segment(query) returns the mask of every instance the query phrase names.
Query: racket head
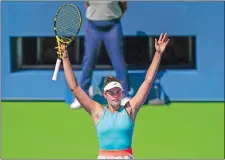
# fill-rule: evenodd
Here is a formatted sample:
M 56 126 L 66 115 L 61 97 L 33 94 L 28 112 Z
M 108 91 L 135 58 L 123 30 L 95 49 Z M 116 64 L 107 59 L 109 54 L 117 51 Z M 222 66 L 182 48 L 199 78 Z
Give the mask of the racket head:
M 82 18 L 80 10 L 76 5 L 72 4 L 65 4 L 61 6 L 60 6 L 56 13 L 54 20 L 54 30 L 56 38 L 58 42 L 59 43 L 63 43 L 67 45 L 68 46 L 76 37 L 80 30 L 82 22 Z
M 57 11 L 54 20 L 54 30 L 56 38 L 58 51 L 57 53 L 58 55 L 57 61 L 55 67 L 54 73 L 52 79 L 52 80 L 56 81 L 57 79 L 57 74 L 58 74 L 61 62 L 62 56 L 60 44 L 64 44 L 67 46 L 74 40 L 79 32 L 81 27 L 82 21 L 81 13 L 79 9 L 76 5 L 72 4 L 65 4 L 61 6 L 60 6 Z

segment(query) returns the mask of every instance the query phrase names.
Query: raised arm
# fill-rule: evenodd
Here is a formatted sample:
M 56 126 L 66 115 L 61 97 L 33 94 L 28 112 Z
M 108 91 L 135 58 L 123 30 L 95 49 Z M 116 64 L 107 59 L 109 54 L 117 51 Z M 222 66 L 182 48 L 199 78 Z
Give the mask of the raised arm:
M 63 62 L 64 72 L 66 79 L 67 82 L 69 87 L 73 94 L 84 108 L 88 113 L 92 115 L 96 110 L 98 108 L 102 106 L 98 103 L 92 100 L 79 86 L 77 82 L 77 80 L 72 70 L 72 68 L 68 55 L 67 50 L 65 45 L 61 44 L 61 48 L 63 55 Z
M 160 63 L 161 57 L 169 41 L 168 36 L 167 34 L 161 34 L 159 38 L 159 40 L 155 39 L 155 49 L 156 49 L 154 57 L 152 62 L 147 71 L 144 82 L 141 85 L 136 94 L 130 101 L 130 105 L 132 112 L 136 114 L 145 101 L 148 95 L 150 89 L 154 80 L 156 74 Z

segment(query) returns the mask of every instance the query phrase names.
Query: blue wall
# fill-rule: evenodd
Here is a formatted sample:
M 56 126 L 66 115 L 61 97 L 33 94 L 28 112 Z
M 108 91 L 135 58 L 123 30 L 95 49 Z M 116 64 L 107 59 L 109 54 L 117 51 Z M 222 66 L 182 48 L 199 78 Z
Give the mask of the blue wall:
M 189 70 L 185 71 L 181 70 L 168 70 L 162 79 L 162 85 L 171 100 L 200 101 L 224 101 L 224 11 L 224 2 L 128 2 L 128 10 L 123 19 L 123 27 L 125 35 L 136 35 L 136 31 L 142 31 L 149 35 L 158 35 L 162 32 L 166 32 L 170 35 L 196 35 L 197 41 L 197 70 Z M 2 99 L 49 99 L 53 100 L 60 99 L 65 99 L 65 84 L 63 72 L 60 72 L 58 81 L 54 83 L 51 79 L 53 71 L 24 71 L 13 73 L 10 72 L 10 43 L 9 45 L 10 36 L 54 36 L 53 29 L 53 19 L 57 8 L 64 2 L 2 2 L 2 59 L 1 63 L 2 71 Z M 97 71 L 93 73 L 95 77 L 92 84 L 99 84 L 102 77 L 115 73 L 110 71 Z M 136 71 L 133 75 L 140 75 L 140 80 L 143 80 L 145 71 Z M 84 6 L 83 2 L 75 2 L 81 9 L 84 17 Z M 80 35 L 84 35 L 84 31 L 86 24 L 84 20 Z M 80 71 L 75 71 L 76 74 L 79 80 L 80 75 Z M 133 79 L 132 83 L 138 80 Z

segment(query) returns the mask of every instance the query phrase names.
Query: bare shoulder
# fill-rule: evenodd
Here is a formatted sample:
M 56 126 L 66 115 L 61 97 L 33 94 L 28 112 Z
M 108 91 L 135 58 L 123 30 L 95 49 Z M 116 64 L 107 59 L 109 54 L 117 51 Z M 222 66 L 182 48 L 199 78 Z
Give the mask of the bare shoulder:
M 100 113 L 104 110 L 104 106 L 103 106 L 99 103 L 95 101 L 94 102 L 94 107 L 93 108 L 95 109 L 92 110 L 92 114 L 96 114 L 94 115 L 98 114 L 102 114 Z
M 104 106 L 97 102 L 96 103 L 96 112 L 102 112 L 104 110 Z
M 132 98 L 129 102 L 128 101 L 124 107 L 129 115 L 133 121 L 135 121 L 137 113 L 139 109 L 135 109 L 137 108 L 134 106 L 136 104 L 132 103 Z
M 129 115 L 132 119 L 133 121 L 134 119 L 133 114 L 134 116 L 133 112 L 130 101 L 128 101 L 124 107 Z
M 92 115 L 91 115 L 95 123 L 96 124 L 99 120 L 104 110 L 104 106 L 103 106 L 97 102 L 95 102 L 95 109 L 92 113 Z

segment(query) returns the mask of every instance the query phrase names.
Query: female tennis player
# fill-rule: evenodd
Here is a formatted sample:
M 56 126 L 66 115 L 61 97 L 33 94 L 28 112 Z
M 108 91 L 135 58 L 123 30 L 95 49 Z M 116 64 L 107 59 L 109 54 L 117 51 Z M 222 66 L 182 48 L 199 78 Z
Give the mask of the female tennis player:
M 132 138 L 135 121 L 136 116 L 139 110 L 145 101 L 151 87 L 160 63 L 161 57 L 169 41 L 167 34 L 161 34 L 158 40 L 155 38 L 155 54 L 152 62 L 149 68 L 148 68 L 144 82 L 142 83 L 135 96 L 129 101 L 128 101 L 124 107 L 120 106 L 120 102 L 123 97 L 123 89 L 120 81 L 115 78 L 110 76 L 104 79 L 104 83 L 103 94 L 107 101 L 107 107 L 104 107 L 90 98 L 78 85 L 77 80 L 72 70 L 71 64 L 68 55 L 66 47 L 64 44 L 61 44 L 61 48 L 63 55 L 63 63 L 64 71 L 66 79 L 71 91 L 80 103 L 84 108 L 92 117 L 95 124 L 96 129 L 99 143 L 100 146 L 98 155 L 98 159 L 133 159 L 132 146 Z

